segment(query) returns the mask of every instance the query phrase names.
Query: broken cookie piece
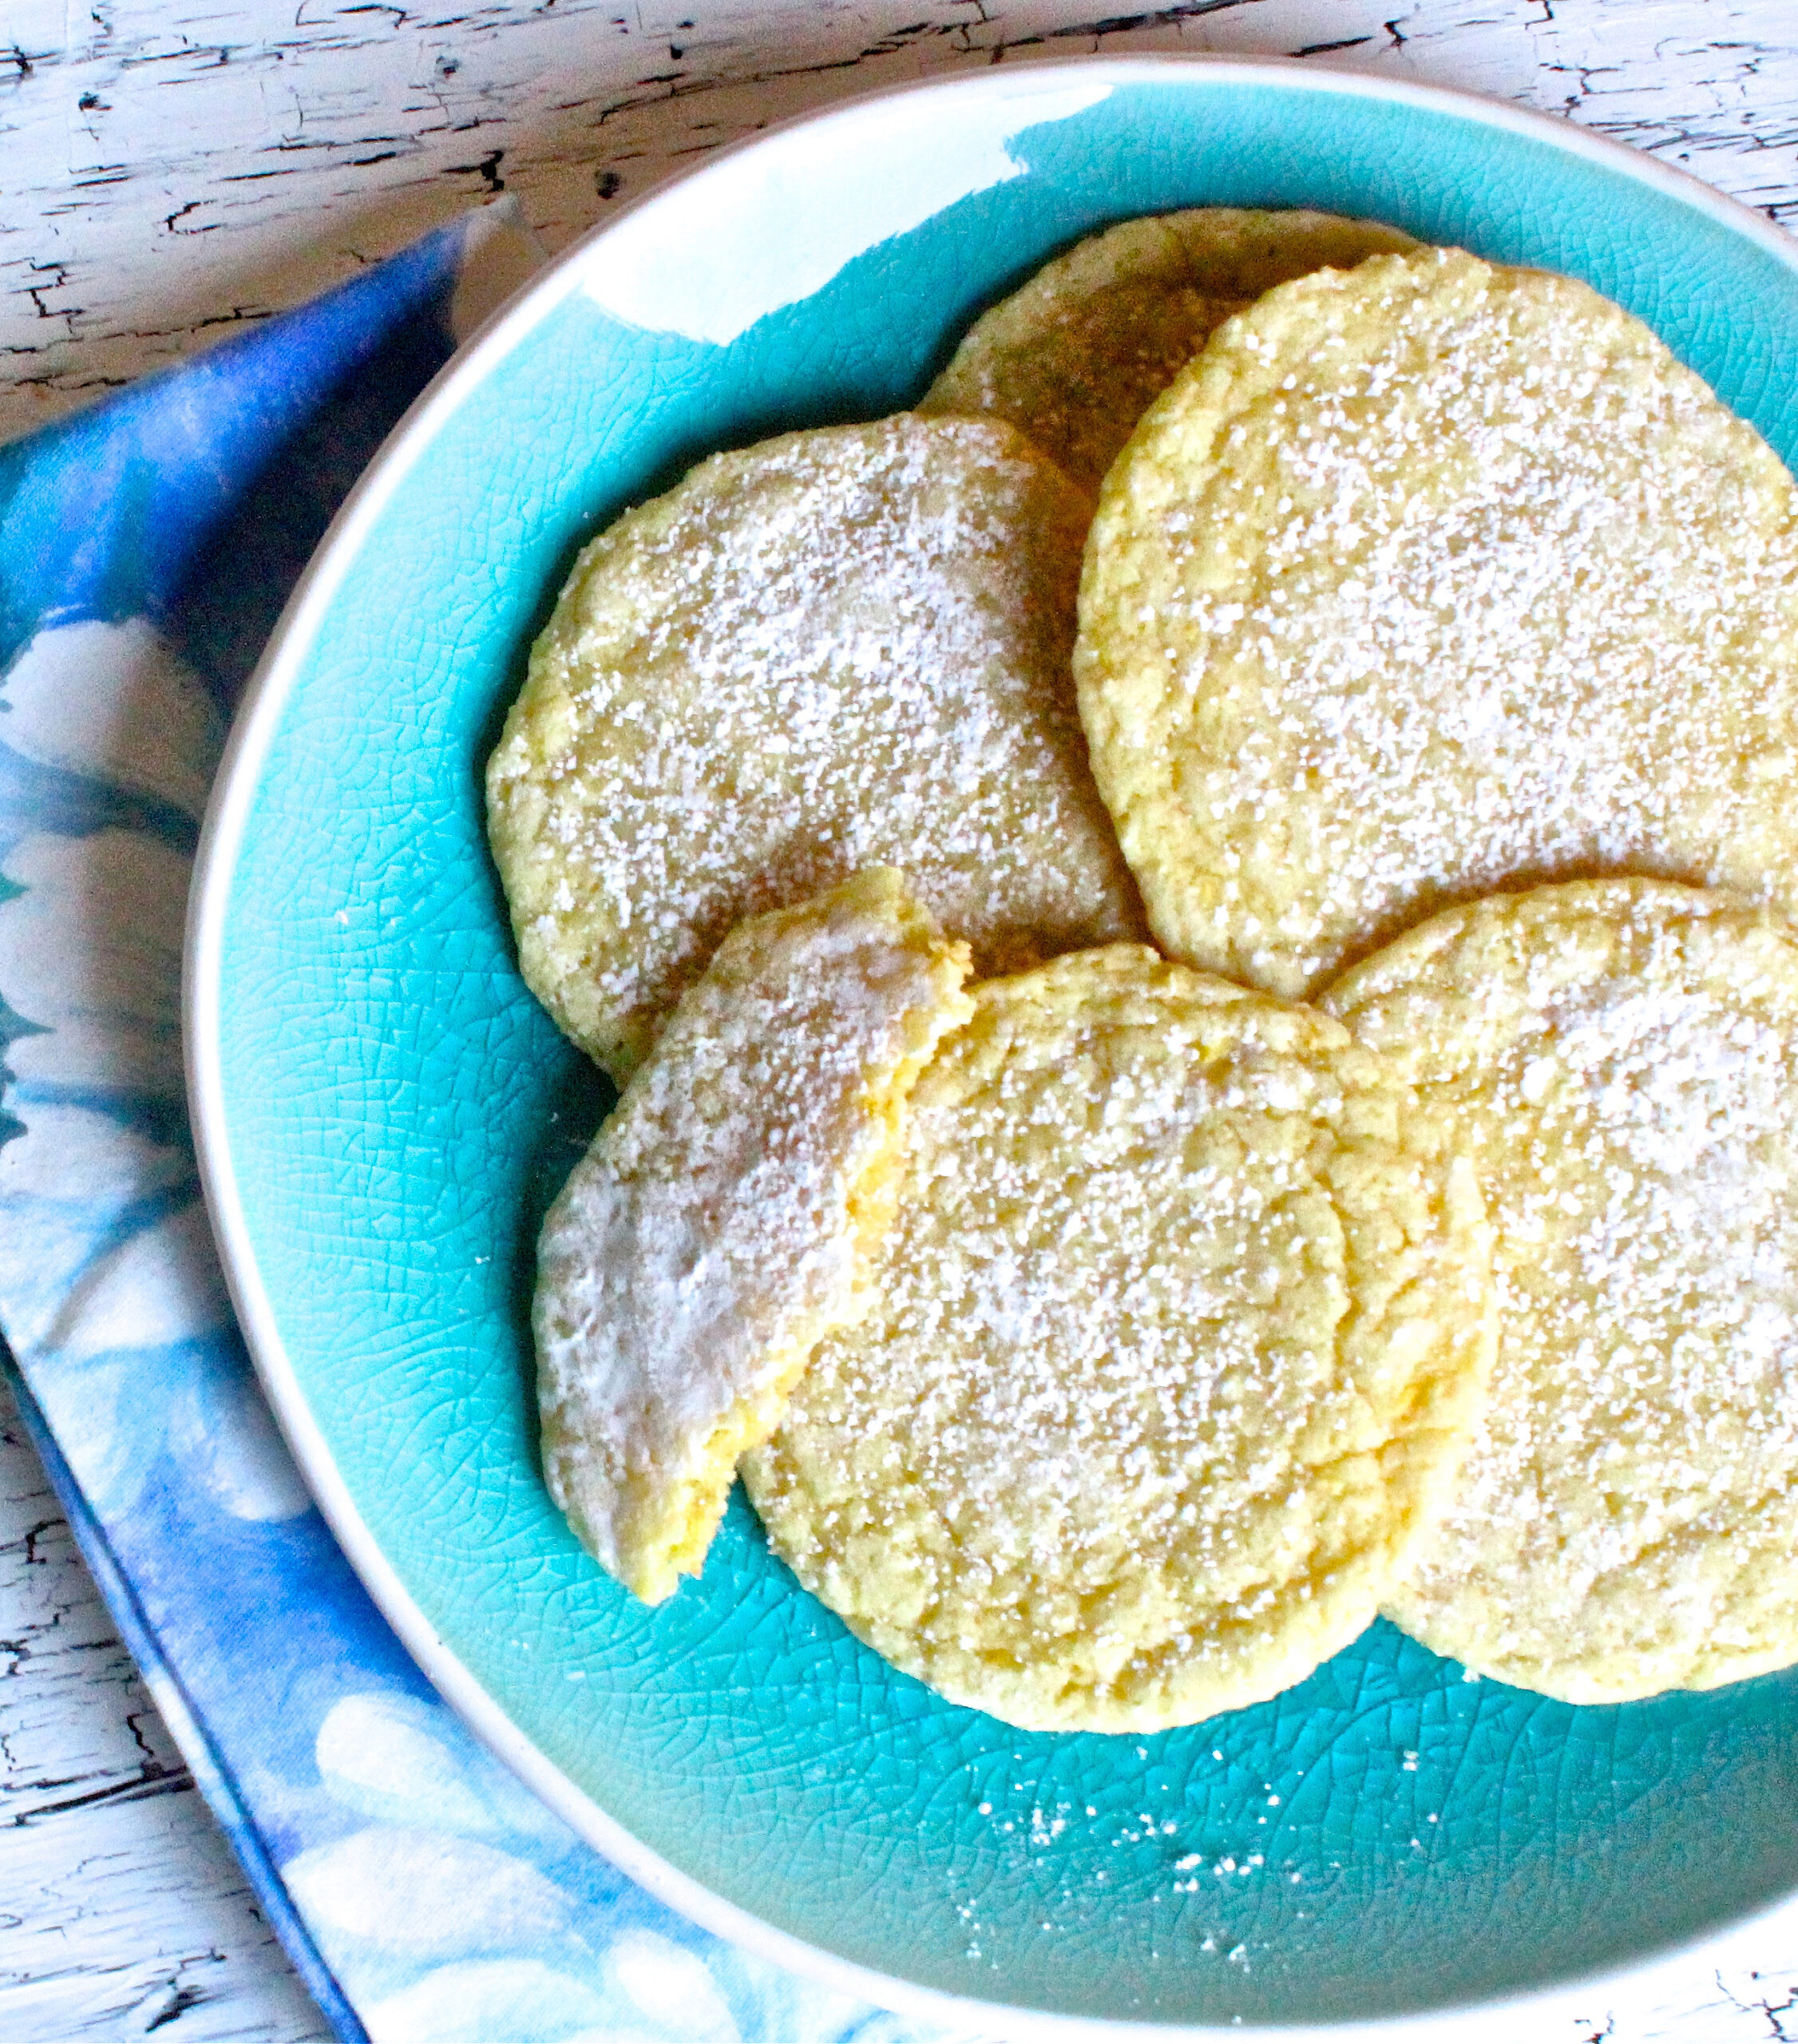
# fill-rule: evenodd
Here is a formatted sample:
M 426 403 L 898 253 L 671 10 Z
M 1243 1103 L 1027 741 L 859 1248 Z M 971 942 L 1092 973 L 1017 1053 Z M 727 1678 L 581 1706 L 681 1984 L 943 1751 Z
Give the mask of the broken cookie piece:
M 874 867 L 806 904 L 748 920 L 727 937 L 679 1008 L 549 1212 L 541 1232 L 533 1317 L 547 1483 L 578 1537 L 607 1570 L 648 1603 L 660 1602 L 702 1564 L 742 1454 L 772 1432 L 818 1340 L 855 1314 L 868 1258 L 893 1211 L 905 1098 L 942 1036 L 968 1019 L 968 946 L 945 938 L 895 869 Z

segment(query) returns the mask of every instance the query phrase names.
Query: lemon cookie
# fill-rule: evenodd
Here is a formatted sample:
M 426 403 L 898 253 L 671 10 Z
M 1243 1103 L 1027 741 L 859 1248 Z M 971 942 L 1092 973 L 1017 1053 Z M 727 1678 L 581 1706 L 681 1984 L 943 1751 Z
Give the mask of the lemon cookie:
M 550 1491 L 584 1546 L 639 1598 L 659 1602 L 702 1563 L 744 1447 L 766 1437 L 819 1334 L 855 1310 L 868 1257 L 892 1212 L 904 1099 L 939 1037 L 968 1017 L 966 945 L 945 941 L 895 871 L 877 868 L 802 906 L 753 918 L 727 937 L 549 1212 L 541 1233 L 534 1311 L 545 1468 Z
M 744 1476 L 776 1550 L 862 1639 L 951 1699 L 1028 1728 L 1144 1732 L 1270 1696 L 1356 1635 L 1444 1496 L 1479 1390 L 1490 1342 L 1484 1232 L 1471 1173 L 1445 1163 L 1424 1117 L 1341 1026 L 1119 945 L 976 988 L 974 1020 L 945 1043 L 912 1096 L 897 1214 L 877 1256 L 869 1314 L 821 1343 L 778 1433 L 744 1461 Z
M 1150 412 L 1107 481 L 1087 555 L 1076 671 L 1096 771 L 1162 942 L 1178 957 L 1288 995 L 1303 995 L 1427 913 L 1504 883 L 1634 870 L 1744 890 L 1798 911 L 1798 601 L 1792 481 L 1772 452 L 1638 321 L 1574 280 L 1430 249 L 1287 283 L 1226 324 Z
M 703 462 L 671 493 L 627 515 L 584 551 L 532 655 L 528 679 L 488 768 L 489 828 L 527 980 L 565 1031 L 616 1075 L 628 1074 L 727 929 L 743 916 L 800 900 L 869 863 L 901 866 L 932 909 L 990 971 L 1142 928 L 1140 905 L 1091 778 L 1067 664 L 1088 501 L 1008 426 L 904 415 L 876 424 L 799 433 Z
M 1309 211 L 1275 212 L 1209 207 L 1128 220 L 1083 240 L 1051 262 L 976 323 L 918 407 L 922 413 L 996 416 L 1021 429 L 1078 481 L 1095 491 L 1144 410 L 1225 319 L 1277 284 L 1325 266 L 1352 267 L 1372 254 L 1413 248 L 1410 236 L 1379 224 Z
M 1349 974 L 1325 1001 L 1455 1123 L 1479 1167 L 1494 1229 L 1500 1330 L 1491 1394 L 1449 1516 L 1389 1605 L 1395 1618 L 1426 1644 L 1483 1672 L 1575 1702 L 1617 1702 L 1673 1688 L 1708 1688 L 1798 1659 L 1798 945 L 1784 926 L 1728 897 L 1646 880 L 1558 885 L 1446 913 Z

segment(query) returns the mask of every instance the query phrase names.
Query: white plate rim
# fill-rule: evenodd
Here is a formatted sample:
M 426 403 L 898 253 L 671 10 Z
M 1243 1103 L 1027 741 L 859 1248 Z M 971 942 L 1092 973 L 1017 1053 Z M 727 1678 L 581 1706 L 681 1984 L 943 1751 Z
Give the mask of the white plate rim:
M 387 437 L 340 507 L 289 597 L 241 699 L 211 792 L 194 864 L 184 953 L 183 1036 L 190 1113 L 203 1190 L 228 1287 L 264 1393 L 312 1496 L 356 1574 L 421 1670 L 475 1736 L 579 1835 L 640 1886 L 703 1928 L 837 1991 L 964 2032 L 1050 2044 L 1209 2044 L 1245 2035 L 1275 2044 L 1513 2044 L 1520 2026 L 1562 2017 L 1583 2022 L 1618 2003 L 1642 2007 L 1693 1958 L 1721 1956 L 1721 1943 L 1766 1955 L 1781 1934 L 1798 1943 L 1798 1890 L 1709 1931 L 1632 1962 L 1512 1995 L 1365 2021 L 1273 2026 L 1173 2024 L 1062 2014 L 949 1993 L 869 1969 L 778 1929 L 714 1892 L 645 1846 L 538 1749 L 429 1622 L 362 1519 L 300 1388 L 255 1263 L 230 1152 L 219 1041 L 225 913 L 255 786 L 304 659 L 369 530 L 415 461 L 489 371 L 573 291 L 618 229 L 750 152 L 777 152 L 793 135 L 852 126 L 872 107 L 1010 91 L 1025 99 L 1032 79 L 1053 73 L 1059 85 L 1152 84 L 1196 73 L 1447 113 L 1548 144 L 1664 192 L 1757 244 L 1798 277 L 1798 244 L 1748 207 L 1683 171 L 1558 117 L 1494 101 L 1469 90 L 1326 66 L 1289 57 L 1238 57 L 1225 52 L 1039 57 L 862 92 L 772 125 L 659 181 L 576 240 L 494 310 L 432 379 Z

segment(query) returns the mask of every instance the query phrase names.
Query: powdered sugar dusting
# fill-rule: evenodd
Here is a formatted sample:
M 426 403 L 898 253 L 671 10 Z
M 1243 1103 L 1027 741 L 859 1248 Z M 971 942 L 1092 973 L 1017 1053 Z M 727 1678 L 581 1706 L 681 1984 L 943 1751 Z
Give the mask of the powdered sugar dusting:
M 1014 423 L 1076 480 L 1096 493 L 1143 413 L 1225 319 L 1245 308 L 1273 285 L 1327 265 L 1347 268 L 1375 252 L 1413 247 L 1408 236 L 1380 224 L 1300 209 L 1266 212 L 1208 206 L 1124 221 L 1076 244 L 978 319 L 919 406 L 924 413 L 991 415 Z
M 580 1041 L 628 1064 L 730 925 L 743 915 L 803 897 L 871 862 L 901 866 L 947 929 L 971 939 L 984 968 L 1002 967 L 1138 928 L 1134 890 L 1091 778 L 1067 667 L 1086 500 L 1007 427 L 902 417 L 871 426 L 800 434 L 703 465 L 678 491 L 621 522 L 588 549 L 533 658 L 532 676 L 489 772 L 494 836 L 531 984 Z
M 1416 1383 L 1428 1345 L 1407 1347 L 1403 1305 L 1365 1352 L 1348 1341 L 1362 1219 L 1332 1179 L 1355 1054 L 1322 1018 L 1249 998 L 1204 1007 L 1142 990 L 1175 969 L 1120 949 L 980 989 L 975 1022 L 949 1044 L 914 1096 L 900 1215 L 879 1262 L 877 1301 L 865 1321 L 822 1343 L 779 1435 L 746 1466 L 754 1496 L 779 1551 L 879 1651 L 957 1699 L 1025 1725 L 1149 1729 L 1273 1693 L 1361 1630 L 1403 1513 L 1384 1487 L 1412 1451 L 1368 1388 Z M 1415 1243 L 1432 1234 L 1432 1174 L 1377 1149 L 1370 1136 L 1361 1155 L 1380 1229 L 1401 1214 Z M 1395 1301 L 1416 1272 L 1392 1270 Z
M 1693 897 L 1663 889 L 1636 901 L 1634 924 L 1612 942 L 1593 918 L 1548 924 L 1508 976 L 1471 980 L 1471 998 L 1495 1022 L 1487 1053 L 1467 1072 L 1468 1124 L 1479 1147 L 1497 1232 L 1501 1328 L 1495 1395 L 1448 1527 L 1400 1609 L 1431 1640 L 1495 1672 L 1584 1701 L 1724 1680 L 1789 1659 L 1798 1625 L 1789 1558 L 1798 1539 L 1798 952 L 1744 915 L 1686 923 Z
M 1123 703 L 1139 666 L 1147 709 L 1123 708 L 1123 768 L 1137 747 L 1174 763 L 1127 842 L 1161 934 L 1184 957 L 1297 994 L 1439 903 L 1527 877 L 1631 869 L 1727 885 L 1798 909 L 1798 848 L 1789 790 L 1798 772 L 1798 611 L 1792 483 L 1773 454 L 1638 323 L 1570 279 L 1495 268 L 1455 252 L 1432 252 L 1289 287 L 1225 330 L 1136 460 L 1138 488 L 1115 506 L 1118 561 L 1143 568 L 1107 685 Z
M 551 1491 L 608 1567 L 632 1580 L 634 1549 L 658 1528 L 660 1508 L 695 1476 L 711 1481 L 720 1507 L 741 1440 L 715 1471 L 715 1431 L 735 1415 L 754 1416 L 758 1438 L 778 1416 L 766 1396 L 790 1375 L 818 1333 L 851 1310 L 862 1252 L 857 1200 L 869 1168 L 891 1151 L 890 1098 L 902 1069 L 968 1011 L 957 990 L 967 961 L 897 920 L 897 876 L 869 875 L 814 906 L 747 925 L 727 940 L 708 975 L 691 991 L 547 1218 L 541 1241 L 535 1321 Z

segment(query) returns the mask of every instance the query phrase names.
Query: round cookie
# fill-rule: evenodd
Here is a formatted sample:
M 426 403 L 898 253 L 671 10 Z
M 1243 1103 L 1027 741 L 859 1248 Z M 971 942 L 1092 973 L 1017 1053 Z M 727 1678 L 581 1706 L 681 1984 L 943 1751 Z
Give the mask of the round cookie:
M 810 902 L 749 920 L 727 937 L 550 1209 L 541 1233 L 533 1314 L 546 1483 L 584 1547 L 638 1597 L 654 1604 L 700 1568 L 745 1447 L 768 1436 L 819 1335 L 854 1313 L 871 1251 L 893 1215 L 905 1099 L 941 1036 L 968 1019 L 966 945 L 945 941 L 894 870 L 874 868 Z
M 528 678 L 487 770 L 489 830 L 527 981 L 564 1031 L 617 1075 L 628 1075 L 726 930 L 743 916 L 801 900 L 872 863 L 901 866 L 948 931 L 970 941 L 981 970 L 1007 969 L 1067 948 L 1142 930 L 1140 905 L 1091 778 L 1067 665 L 1088 501 L 1008 426 L 902 415 L 872 425 L 801 432 L 703 462 L 675 490 L 622 517 L 583 553 L 531 657 Z
M 1225 319 L 1277 284 L 1325 266 L 1352 267 L 1372 254 L 1412 248 L 1411 237 L 1380 224 L 1305 210 L 1280 212 L 1208 207 L 1127 220 L 1078 243 L 977 319 L 918 406 L 921 413 L 998 417 L 1020 429 L 1075 479 L 1095 493 L 1143 413 Z
M 1428 249 L 1285 284 L 1224 327 L 1150 411 L 1107 480 L 1088 551 L 1075 669 L 1096 772 L 1162 944 L 1190 963 L 1301 996 L 1434 909 L 1506 884 L 1631 871 L 1741 889 L 1798 912 L 1798 600 L 1792 480 L 1770 449 L 1634 319 L 1573 279 Z
M 1388 1602 L 1396 1620 L 1427 1645 L 1483 1673 L 1574 1702 L 1618 1702 L 1673 1688 L 1709 1688 L 1798 1660 L 1798 942 L 1784 925 L 1732 898 L 1648 880 L 1557 885 L 1445 913 L 1348 975 L 1325 1002 L 1454 1122 L 1478 1166 L 1493 1228 L 1500 1329 L 1492 1389 L 1449 1515 Z
M 1370 1621 L 1396 1568 L 1444 1503 L 1490 1361 L 1487 1242 L 1471 1171 L 1447 1161 L 1426 1116 L 1340 1025 L 1119 945 L 977 987 L 972 1023 L 945 1041 L 912 1096 L 897 1218 L 877 1257 L 869 1314 L 821 1342 L 778 1432 L 743 1464 L 750 1494 L 778 1552 L 866 1643 L 949 1698 L 1026 1728 L 1141 1732 L 1196 1720 L 1277 1693 L 1352 1639 Z

